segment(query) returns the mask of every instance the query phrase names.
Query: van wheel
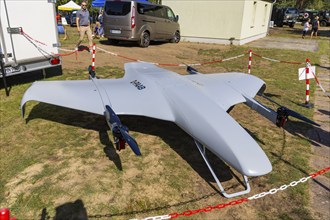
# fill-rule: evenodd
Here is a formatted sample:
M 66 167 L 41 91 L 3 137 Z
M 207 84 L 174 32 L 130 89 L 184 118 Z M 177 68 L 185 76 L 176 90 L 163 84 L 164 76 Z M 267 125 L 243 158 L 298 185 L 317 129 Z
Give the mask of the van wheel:
M 178 43 L 180 40 L 180 35 L 179 31 L 176 31 L 175 35 L 173 37 L 170 41 L 172 43 Z
M 325 27 L 327 26 L 327 22 L 323 20 L 320 22 L 320 26 Z
M 144 33 L 143 31 L 143 33 L 139 42 L 138 42 L 140 47 L 141 47 L 145 48 L 149 46 L 150 42 L 150 37 L 149 33 L 145 31 Z

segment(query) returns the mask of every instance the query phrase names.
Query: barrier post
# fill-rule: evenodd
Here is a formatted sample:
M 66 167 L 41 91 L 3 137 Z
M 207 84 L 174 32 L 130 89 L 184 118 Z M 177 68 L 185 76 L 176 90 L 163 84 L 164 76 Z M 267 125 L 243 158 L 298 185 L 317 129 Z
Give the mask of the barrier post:
M 248 69 L 248 74 L 251 74 L 251 70 L 252 58 L 252 51 L 250 48 L 249 52 L 249 56 Z
M 309 94 L 310 94 L 309 90 L 310 84 L 309 73 L 310 75 L 309 70 L 310 72 L 309 66 L 310 68 L 310 62 L 309 58 L 306 58 L 306 67 L 305 71 L 306 77 L 306 95 L 305 106 L 310 108 L 311 106 L 310 102 L 310 98 Z
M 9 220 L 10 216 L 10 212 L 9 209 L 5 208 L 1 208 L 0 211 L 0 220 Z
M 92 47 L 92 70 L 95 71 L 95 58 L 96 44 L 94 43 Z

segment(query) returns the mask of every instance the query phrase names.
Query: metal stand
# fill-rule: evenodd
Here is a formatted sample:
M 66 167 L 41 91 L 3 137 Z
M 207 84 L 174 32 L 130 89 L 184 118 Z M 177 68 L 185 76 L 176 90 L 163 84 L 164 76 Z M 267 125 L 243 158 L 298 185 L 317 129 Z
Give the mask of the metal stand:
M 219 188 L 220 188 L 221 193 L 227 198 L 231 198 L 249 193 L 251 189 L 248 181 L 248 177 L 244 175 L 243 175 L 245 186 L 246 189 L 242 191 L 234 193 L 229 194 L 227 193 L 226 192 L 221 184 L 221 183 L 213 170 L 206 156 L 205 147 L 197 141 L 195 139 L 195 143 L 204 160 L 208 167 Z
M 9 96 L 10 89 L 8 88 L 6 80 L 6 74 L 4 66 L 2 54 L 0 54 L 0 61 L 1 73 L 4 86 L 6 92 L 6 96 Z

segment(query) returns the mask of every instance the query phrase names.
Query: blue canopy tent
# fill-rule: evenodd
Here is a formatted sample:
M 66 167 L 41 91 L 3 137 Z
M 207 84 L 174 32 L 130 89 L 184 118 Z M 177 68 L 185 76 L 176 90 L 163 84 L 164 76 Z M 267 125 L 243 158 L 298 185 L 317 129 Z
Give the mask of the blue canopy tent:
M 105 0 L 94 0 L 92 3 L 92 7 L 99 7 L 100 8 L 104 6 Z
M 100 8 L 104 7 L 105 1 L 107 0 L 96 0 L 92 1 L 92 7 L 98 7 Z M 141 1 L 149 1 L 147 0 L 138 0 Z

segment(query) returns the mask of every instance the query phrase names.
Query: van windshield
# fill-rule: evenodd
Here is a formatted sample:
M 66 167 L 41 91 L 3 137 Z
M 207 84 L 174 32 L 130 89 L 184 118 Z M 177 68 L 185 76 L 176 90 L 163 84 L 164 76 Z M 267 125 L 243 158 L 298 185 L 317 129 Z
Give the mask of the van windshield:
M 288 8 L 286 11 L 287 14 L 298 14 L 298 10 L 294 8 Z
M 131 2 L 112 1 L 107 1 L 105 5 L 105 13 L 108 15 L 116 15 L 123 16 L 129 14 L 131 10 Z

